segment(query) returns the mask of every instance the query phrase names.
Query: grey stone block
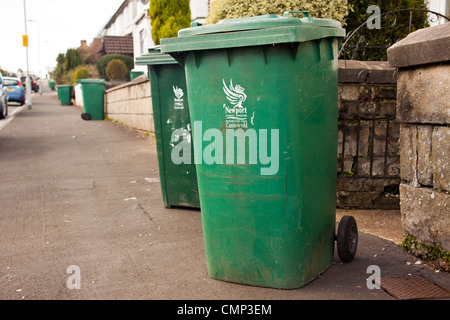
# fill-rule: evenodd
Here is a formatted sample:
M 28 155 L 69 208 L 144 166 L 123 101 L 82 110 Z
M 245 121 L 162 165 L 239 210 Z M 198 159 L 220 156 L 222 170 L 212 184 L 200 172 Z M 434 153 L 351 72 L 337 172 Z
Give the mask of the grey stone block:
M 417 179 L 417 125 L 403 125 L 403 123 L 400 127 L 400 176 L 403 181 L 406 181 L 414 186 L 418 187 L 419 183 Z
M 422 125 L 417 127 L 417 178 L 420 184 L 427 186 L 433 186 L 433 176 L 431 159 L 432 145 L 432 137 L 433 127 L 430 125 Z
M 435 126 L 433 130 L 432 139 L 432 147 L 431 158 L 433 178 L 433 186 L 439 189 L 450 190 L 450 127 Z
M 434 124 L 450 124 L 450 88 L 449 84 L 450 74 L 450 64 L 438 65 L 405 70 L 400 71 L 398 76 L 397 93 L 397 110 L 396 117 L 399 122 Z
M 401 182 L 400 187 L 400 195 L 402 223 L 402 227 L 420 241 L 429 244 L 439 242 L 445 250 L 450 250 L 450 195 L 443 192 L 439 192 L 430 188 L 417 188 Z

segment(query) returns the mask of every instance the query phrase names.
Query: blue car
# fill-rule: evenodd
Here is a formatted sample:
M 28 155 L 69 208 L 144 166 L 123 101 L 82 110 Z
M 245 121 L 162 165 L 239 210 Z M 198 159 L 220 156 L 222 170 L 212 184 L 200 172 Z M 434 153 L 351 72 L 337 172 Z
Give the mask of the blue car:
M 22 105 L 25 103 L 25 98 L 24 91 L 23 87 L 19 78 L 9 77 L 3 77 L 3 81 L 4 83 L 3 85 L 7 87 L 8 95 L 9 99 L 7 100 L 10 102 L 16 102 Z
M 8 109 L 7 105 L 8 101 L 8 91 L 6 86 L 4 85 L 3 80 L 1 73 L 0 74 L 0 119 L 4 119 L 7 115 L 8 113 Z

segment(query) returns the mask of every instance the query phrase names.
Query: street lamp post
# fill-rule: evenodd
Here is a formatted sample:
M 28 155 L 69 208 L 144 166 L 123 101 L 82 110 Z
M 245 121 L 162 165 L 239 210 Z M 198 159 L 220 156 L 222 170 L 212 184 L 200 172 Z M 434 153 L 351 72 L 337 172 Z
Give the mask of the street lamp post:
M 40 28 L 39 23 L 38 21 L 29 19 L 28 22 L 34 22 L 37 24 L 38 30 L 38 49 L 39 67 L 39 80 L 38 78 L 39 86 L 39 91 L 40 95 L 42 95 L 42 91 L 41 74 L 41 56 L 40 39 Z
M 29 72 L 28 53 L 28 44 L 26 47 L 27 72 L 26 85 L 26 103 L 28 107 L 28 109 L 31 109 L 32 107 L 31 92 L 31 86 L 32 88 L 31 81 Z M 26 0 L 23 0 L 24 8 L 24 12 L 25 32 L 26 37 L 27 35 L 27 28 L 26 9 Z

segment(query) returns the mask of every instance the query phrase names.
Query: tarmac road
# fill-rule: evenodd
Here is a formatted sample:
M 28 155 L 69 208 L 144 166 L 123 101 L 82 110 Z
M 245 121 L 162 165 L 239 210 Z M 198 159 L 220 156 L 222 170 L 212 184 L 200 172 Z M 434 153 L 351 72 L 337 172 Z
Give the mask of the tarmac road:
M 288 290 L 254 287 L 209 279 L 206 266 L 200 210 L 167 209 L 162 205 L 155 145 L 151 138 L 111 121 L 82 121 L 80 108 L 73 106 L 60 106 L 55 93 L 44 86 L 43 96 L 34 95 L 32 109 L 22 108 L 15 118 L 0 129 L 0 299 L 7 300 L 37 299 L 54 300 L 88 299 L 227 300 L 301 300 L 305 299 L 320 300 L 392 300 L 397 299 L 382 289 L 368 289 L 367 280 L 372 274 L 367 267 L 374 265 L 379 267 L 382 277 L 403 277 L 420 276 L 446 289 L 450 290 L 450 277 L 448 273 L 438 272 L 422 263 L 416 264 L 417 259 L 406 253 L 392 242 L 368 233 L 360 232 L 358 251 L 353 263 L 343 264 L 336 256 L 332 265 L 317 278 L 303 288 Z

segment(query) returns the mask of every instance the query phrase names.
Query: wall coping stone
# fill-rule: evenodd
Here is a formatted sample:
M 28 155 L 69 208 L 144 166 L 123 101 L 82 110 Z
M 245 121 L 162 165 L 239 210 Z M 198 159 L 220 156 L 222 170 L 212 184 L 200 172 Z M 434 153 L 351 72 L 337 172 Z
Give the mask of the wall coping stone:
M 150 81 L 146 75 L 141 75 L 132 80 L 110 88 L 104 91 L 107 93 L 126 87 L 136 85 L 138 85 L 142 83 Z
M 388 61 L 369 61 L 347 60 L 338 60 L 338 80 L 339 84 L 396 84 L 396 69 L 389 65 Z
M 435 26 L 420 29 L 410 34 L 406 37 L 393 45 L 387 50 L 388 60 L 391 66 L 400 68 L 427 64 L 442 63 L 440 62 L 450 61 L 450 22 Z

